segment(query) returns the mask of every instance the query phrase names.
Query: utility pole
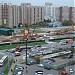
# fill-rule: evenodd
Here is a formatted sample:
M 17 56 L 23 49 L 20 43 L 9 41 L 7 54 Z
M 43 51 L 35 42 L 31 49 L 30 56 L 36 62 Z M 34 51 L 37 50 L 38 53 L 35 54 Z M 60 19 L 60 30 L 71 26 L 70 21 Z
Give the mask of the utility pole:
M 28 31 L 26 29 L 25 23 L 26 19 L 25 18 L 23 22 L 24 24 L 24 36 L 26 43 L 25 41 L 26 45 L 25 43 L 26 47 L 26 58 L 25 59 L 26 65 L 25 70 L 26 68 L 26 74 L 27 72 L 27 39 Z

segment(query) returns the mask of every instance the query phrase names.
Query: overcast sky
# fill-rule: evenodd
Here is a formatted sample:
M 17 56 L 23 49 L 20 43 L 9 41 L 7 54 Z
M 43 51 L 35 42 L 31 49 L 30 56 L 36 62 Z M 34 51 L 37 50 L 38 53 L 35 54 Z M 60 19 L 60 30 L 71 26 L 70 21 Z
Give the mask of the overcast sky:
M 6 3 L 4 2 L 15 4 L 20 5 L 22 3 L 31 3 L 33 5 L 37 5 L 41 6 L 42 4 L 42 6 L 46 3 L 44 2 L 49 2 L 54 4 L 56 6 L 75 6 L 75 0 L 0 0 L 0 4 L 1 2 Z

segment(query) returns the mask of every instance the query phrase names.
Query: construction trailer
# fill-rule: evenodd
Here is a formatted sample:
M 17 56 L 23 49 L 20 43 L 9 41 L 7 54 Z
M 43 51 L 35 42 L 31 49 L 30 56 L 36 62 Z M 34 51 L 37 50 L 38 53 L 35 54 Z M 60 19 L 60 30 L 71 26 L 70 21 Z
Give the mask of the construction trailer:
M 12 29 L 1 28 L 0 31 L 0 35 L 3 35 L 8 36 L 13 35 L 11 34 L 15 31 Z

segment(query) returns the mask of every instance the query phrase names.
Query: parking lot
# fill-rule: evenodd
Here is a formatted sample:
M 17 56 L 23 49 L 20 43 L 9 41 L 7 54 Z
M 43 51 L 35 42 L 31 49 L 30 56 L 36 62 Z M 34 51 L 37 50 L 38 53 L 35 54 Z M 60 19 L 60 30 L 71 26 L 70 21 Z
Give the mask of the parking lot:
M 26 69 L 24 69 L 23 75 L 34 75 L 35 73 L 35 71 L 40 70 L 42 70 L 44 73 L 44 75 L 51 74 L 55 75 L 59 75 L 59 71 L 53 70 L 54 69 L 49 70 L 39 67 L 37 66 L 39 65 L 33 65 L 29 66 L 27 65 L 28 74 L 27 72 L 26 74 Z M 23 64 L 21 66 L 25 67 L 27 66 Z
M 49 73 L 53 74 L 54 75 L 59 75 L 59 71 L 57 71 L 52 69 L 48 70 L 37 66 L 39 65 L 36 64 L 35 65 L 27 66 L 28 70 L 28 74 L 26 74 L 26 69 L 24 68 L 23 75 L 26 75 L 24 74 L 29 75 L 33 75 L 34 74 L 36 70 L 43 70 L 44 74 L 47 75 Z M 50 43 L 48 44 L 42 45 L 41 47 L 43 48 L 47 47 L 46 48 L 45 52 L 47 53 L 48 52 L 49 53 L 55 50 L 57 50 L 62 47 L 64 49 L 66 45 L 66 48 L 71 48 L 72 45 L 75 45 L 75 43 L 71 44 L 62 45 L 58 43 Z M 9 54 L 10 58 L 13 58 L 15 61 L 17 58 L 17 63 L 15 65 L 20 63 L 20 60 L 23 60 L 23 57 L 26 53 L 25 48 L 21 53 L 21 55 L 19 56 L 14 57 L 14 53 L 12 53 L 11 51 L 9 52 L 4 51 L 6 52 L 3 51 L 4 53 Z M 38 48 L 39 49 L 41 48 L 39 47 L 37 47 L 37 49 L 34 49 L 33 50 L 31 53 L 34 52 L 34 54 L 38 52 L 37 51 Z M 27 65 L 23 64 L 19 64 L 24 67 L 26 66 Z M 29 53 L 29 48 L 28 50 L 28 55 Z M 15 67 L 10 67 L 13 69 Z M 12 71 L 8 72 L 10 73 Z M 60 59 L 59 62 L 60 64 Z M 11 74 L 7 74 L 9 75 Z M 40 54 L 40 51 L 39 52 Z M 66 61 L 65 60 L 65 62 L 66 62 Z M 63 63 L 63 62 L 62 61 L 62 63 Z M 55 62 L 55 64 L 56 64 L 56 63 Z M 12 64 L 12 66 L 13 66 L 13 65 Z

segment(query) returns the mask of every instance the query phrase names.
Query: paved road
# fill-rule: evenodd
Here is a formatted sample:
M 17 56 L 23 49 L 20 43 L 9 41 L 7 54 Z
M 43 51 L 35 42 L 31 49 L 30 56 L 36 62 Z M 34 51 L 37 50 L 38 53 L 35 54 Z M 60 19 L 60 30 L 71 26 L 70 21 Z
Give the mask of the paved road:
M 0 66 L 0 75 L 2 75 L 3 72 L 4 74 L 4 70 L 7 65 L 8 65 L 8 61 L 6 62 L 5 63 L 1 68 Z
M 44 73 L 44 75 L 51 74 L 55 75 L 59 75 L 59 72 L 52 69 L 51 70 L 47 70 L 43 68 L 39 67 L 36 65 L 30 65 L 32 66 L 27 66 L 28 67 L 28 74 L 26 74 L 26 69 L 24 69 L 24 74 L 22 75 L 34 75 L 35 71 L 40 70 L 42 70 Z M 26 65 L 23 64 L 23 66 L 26 66 Z
M 23 75 L 34 75 L 35 71 L 38 70 L 43 70 L 44 74 L 44 75 L 48 75 L 46 74 L 50 73 L 54 75 L 59 75 L 59 72 L 55 70 L 50 69 L 52 70 L 47 70 L 43 68 L 39 67 L 37 66 L 39 65 L 30 65 L 32 66 L 27 66 L 28 68 L 28 74 L 26 74 L 26 69 L 24 69 Z M 17 56 L 19 57 L 14 57 L 14 60 L 18 59 L 17 60 L 17 62 L 12 64 L 11 68 L 9 71 L 8 75 L 12 75 L 11 69 L 14 69 L 15 65 L 18 64 L 19 64 L 19 63 L 22 58 L 22 56 Z M 25 64 L 21 64 L 21 66 L 26 67 L 26 65 Z M 23 51 L 22 54 L 26 52 L 24 51 Z
M 44 71 L 45 75 L 48 73 L 52 73 L 54 75 L 59 75 L 58 72 L 59 71 L 52 70 L 48 70 L 41 68 L 40 68 L 36 65 L 32 65 L 34 66 L 28 66 L 28 74 L 25 75 L 33 75 L 35 71 L 35 70 L 42 69 Z M 53 43 L 44 45 L 42 46 L 46 47 L 50 47 L 50 49 L 53 49 L 54 47 L 58 47 L 57 48 L 61 46 L 66 46 L 70 47 L 71 45 L 75 45 L 75 43 L 71 44 L 61 45 L 58 43 L 54 43 L 52 44 Z M 13 69 L 14 69 L 15 65 L 19 63 L 19 60 L 23 59 L 23 55 L 24 53 L 25 55 L 25 51 L 23 51 L 22 54 L 22 56 L 16 57 L 14 57 L 14 60 L 18 59 L 17 60 L 17 62 L 12 64 L 11 68 L 9 71 L 8 75 L 12 75 L 11 69 Z M 25 66 L 24 64 L 23 66 Z M 10 55 L 11 55 L 11 54 L 10 53 Z M 12 55 L 13 55 L 13 54 L 12 53 Z M 24 72 L 25 74 L 25 71 Z
M 3 73 L 6 66 L 8 65 L 9 67 L 9 63 L 8 62 L 13 58 L 13 54 L 9 53 L 10 52 L 6 52 L 3 50 L 1 51 L 0 52 L 1 52 L 7 55 L 8 55 L 9 60 L 6 62 L 4 64 L 1 68 L 0 66 L 0 75 L 4 75 L 1 73 Z
M 75 75 L 75 65 L 70 65 L 72 66 L 66 66 L 65 69 L 69 74 L 69 69 L 73 69 L 74 73 L 70 75 Z

